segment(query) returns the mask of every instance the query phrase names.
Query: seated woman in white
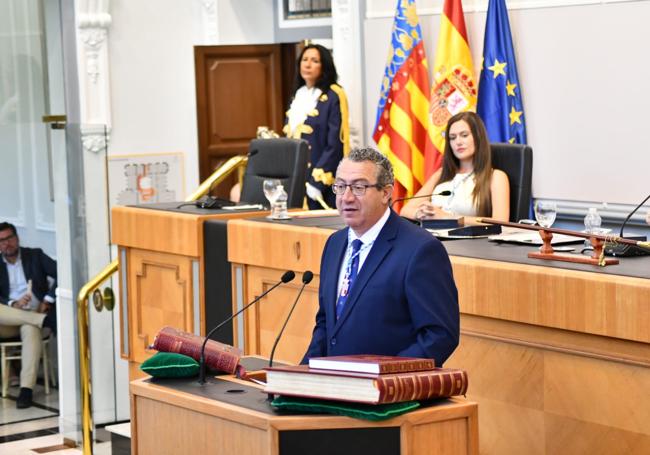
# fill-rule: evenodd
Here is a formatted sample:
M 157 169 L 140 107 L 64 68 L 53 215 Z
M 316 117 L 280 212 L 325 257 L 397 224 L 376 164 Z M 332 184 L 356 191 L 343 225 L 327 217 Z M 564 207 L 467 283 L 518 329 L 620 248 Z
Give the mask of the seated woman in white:
M 462 112 L 451 117 L 446 128 L 446 141 L 442 167 L 434 173 L 415 195 L 439 194 L 448 190 L 449 196 L 432 196 L 431 201 L 422 202 L 424 199 L 412 199 L 403 208 L 400 214 L 405 217 L 419 220 L 435 218 L 445 218 L 464 215 L 466 223 L 472 223 L 476 217 L 489 217 L 503 221 L 509 221 L 509 183 L 507 175 L 503 171 L 492 168 L 491 151 L 485 128 L 479 116 L 472 112 Z

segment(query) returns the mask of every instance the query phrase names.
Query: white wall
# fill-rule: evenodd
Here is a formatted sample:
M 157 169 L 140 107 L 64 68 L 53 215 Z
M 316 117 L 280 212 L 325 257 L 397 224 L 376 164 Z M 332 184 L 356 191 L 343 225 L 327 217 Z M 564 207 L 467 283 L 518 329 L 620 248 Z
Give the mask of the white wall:
M 224 1 L 217 1 L 218 5 L 217 13 L 219 44 L 268 44 L 274 42 L 274 13 L 273 2 L 268 0 L 236 0 Z
M 109 155 L 173 152 L 185 153 L 186 194 L 198 185 L 197 135 L 193 47 L 198 40 L 200 30 L 198 26 L 199 2 L 172 0 L 140 0 L 136 1 L 116 1 L 111 4 L 112 25 L 109 31 L 109 50 L 112 114 L 112 129 L 109 147 Z
M 215 11 L 205 6 L 208 2 L 184 0 L 149 0 L 127 1 L 123 0 L 111 2 L 112 23 L 109 33 L 109 41 L 112 117 L 112 130 L 109 148 L 109 155 L 173 152 L 183 152 L 185 156 L 185 190 L 187 195 L 198 186 L 198 151 L 194 57 L 194 46 L 201 44 L 256 44 L 273 42 L 273 3 L 267 0 L 215 1 Z
M 557 6 L 570 2 L 521 0 L 509 2 L 509 13 L 527 121 L 528 139 L 534 150 L 533 190 L 535 197 L 565 200 L 636 204 L 647 194 L 647 165 L 650 160 L 642 133 L 646 127 L 646 110 L 650 102 L 650 94 L 646 88 L 650 69 L 645 49 L 650 39 L 650 28 L 646 25 L 650 14 L 650 1 L 601 3 L 597 1 L 573 2 L 575 6 Z M 394 2 L 386 0 L 368 0 L 365 24 L 365 62 L 367 81 L 365 88 L 368 140 L 371 141 L 380 84 L 387 54 Z M 465 19 L 477 75 L 480 69 L 487 1 L 464 1 Z M 431 69 L 438 37 L 442 1 L 418 1 L 418 8 L 427 54 Z

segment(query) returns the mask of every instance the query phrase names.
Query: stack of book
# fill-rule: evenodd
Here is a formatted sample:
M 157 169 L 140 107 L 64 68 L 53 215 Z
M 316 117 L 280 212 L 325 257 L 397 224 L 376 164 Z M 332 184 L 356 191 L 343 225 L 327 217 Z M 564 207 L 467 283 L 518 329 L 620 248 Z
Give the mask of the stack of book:
M 367 355 L 311 358 L 308 365 L 274 367 L 267 369 L 267 381 L 265 392 L 273 394 L 373 404 L 380 404 L 419 400 L 426 400 L 465 394 L 468 386 L 468 379 L 466 371 L 460 369 L 436 368 L 432 359 L 428 359 Z

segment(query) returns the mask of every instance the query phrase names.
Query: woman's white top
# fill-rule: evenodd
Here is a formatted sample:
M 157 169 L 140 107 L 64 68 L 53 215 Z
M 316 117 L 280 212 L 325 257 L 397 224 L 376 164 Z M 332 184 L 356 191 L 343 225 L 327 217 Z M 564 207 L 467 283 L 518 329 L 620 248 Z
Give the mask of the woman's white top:
M 315 109 L 319 98 L 323 92 L 317 87 L 308 88 L 305 84 L 296 91 L 296 92 L 288 113 L 288 123 L 290 133 L 294 131 L 297 126 L 304 123 L 308 114 Z
M 452 195 L 446 196 L 432 196 L 431 201 L 433 205 L 439 206 L 445 211 L 456 215 L 467 216 L 478 216 L 478 209 L 475 205 L 473 199 L 473 193 L 475 186 L 475 179 L 474 172 L 469 173 L 456 174 L 452 180 L 439 184 L 434 188 L 433 193 L 437 194 L 444 191 L 450 191 Z

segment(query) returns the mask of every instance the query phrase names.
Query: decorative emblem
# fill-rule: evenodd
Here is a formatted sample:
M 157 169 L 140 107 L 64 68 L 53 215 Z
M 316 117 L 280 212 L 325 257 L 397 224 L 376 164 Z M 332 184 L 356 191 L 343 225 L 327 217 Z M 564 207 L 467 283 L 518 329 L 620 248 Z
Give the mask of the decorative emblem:
M 431 91 L 430 114 L 433 125 L 440 128 L 444 128 L 450 117 L 459 112 L 466 110 L 467 106 L 473 104 L 477 95 L 477 91 L 471 73 L 465 68 L 457 64 Z

